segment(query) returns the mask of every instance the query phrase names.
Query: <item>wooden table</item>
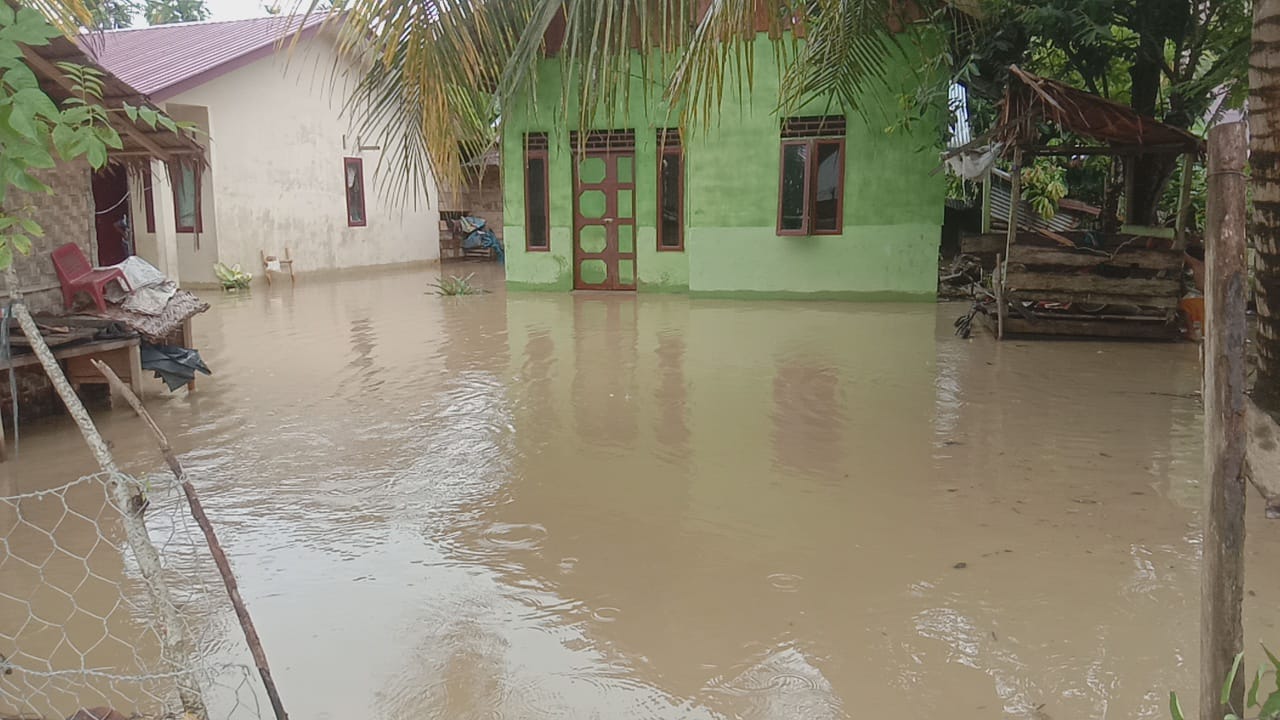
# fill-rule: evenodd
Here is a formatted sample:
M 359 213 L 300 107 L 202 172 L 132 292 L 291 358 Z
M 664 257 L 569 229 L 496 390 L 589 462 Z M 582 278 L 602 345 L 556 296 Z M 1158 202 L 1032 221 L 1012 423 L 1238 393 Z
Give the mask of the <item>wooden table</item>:
M 139 398 L 143 397 L 140 341 L 138 337 L 126 338 L 91 342 L 52 349 L 55 358 L 63 362 L 65 373 L 70 384 L 78 393 L 82 385 L 91 384 L 107 385 L 107 381 L 91 363 L 92 359 L 100 360 L 112 368 L 121 379 L 130 385 Z M 13 370 L 39 364 L 39 360 L 34 353 L 26 353 L 7 360 L 0 359 L 0 370 Z M 6 458 L 4 426 L 0 421 L 0 461 Z

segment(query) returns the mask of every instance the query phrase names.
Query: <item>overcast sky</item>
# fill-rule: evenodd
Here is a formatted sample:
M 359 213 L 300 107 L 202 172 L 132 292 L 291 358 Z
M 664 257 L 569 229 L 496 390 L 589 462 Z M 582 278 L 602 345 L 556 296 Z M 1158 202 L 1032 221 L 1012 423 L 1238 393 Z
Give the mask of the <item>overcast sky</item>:
M 206 0 L 207 5 L 211 12 L 211 20 L 231 20 L 266 16 L 262 0 Z M 290 3 L 286 0 L 282 5 L 287 11 L 292 9 Z

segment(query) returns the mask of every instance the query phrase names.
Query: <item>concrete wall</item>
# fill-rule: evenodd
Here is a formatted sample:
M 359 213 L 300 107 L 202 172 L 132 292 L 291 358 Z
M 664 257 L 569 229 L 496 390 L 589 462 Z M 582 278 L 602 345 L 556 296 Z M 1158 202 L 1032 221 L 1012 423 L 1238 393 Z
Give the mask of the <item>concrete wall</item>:
M 96 264 L 97 253 L 94 220 L 94 203 L 89 166 L 83 161 L 62 164 L 50 170 L 37 172 L 37 176 L 52 189 L 53 195 L 27 193 L 10 189 L 6 199 L 6 208 L 31 208 L 25 215 L 41 225 L 45 236 L 32 238 L 32 253 L 27 256 L 15 254 L 14 265 L 26 303 L 35 312 L 62 312 L 63 305 L 60 287 L 50 256 L 53 249 L 68 242 L 77 242 L 91 263 Z M 90 302 L 83 295 L 83 302 Z
M 937 163 L 935 130 L 923 122 L 910 131 L 884 132 L 892 122 L 874 108 L 897 106 L 893 95 L 867 99 L 865 115 L 848 112 L 843 235 L 783 238 L 776 234 L 780 151 L 779 118 L 775 113 L 779 78 L 773 49 L 765 36 L 756 41 L 754 86 L 748 98 L 727 94 L 722 112 L 710 131 L 695 131 L 684 140 L 686 180 L 684 253 L 656 250 L 657 128 L 678 124 L 653 94 L 636 80 L 628 108 L 596 123 L 597 128 L 633 128 L 636 132 L 637 277 L 640 290 L 742 295 L 753 294 L 812 297 L 932 297 L 936 289 L 936 261 L 943 215 L 944 179 L 928 174 Z M 576 126 L 577 108 L 562 109 L 560 64 L 554 59 L 540 63 L 536 105 L 517 105 L 508 113 L 502 134 L 508 282 L 512 287 L 567 290 L 572 287 L 572 172 L 568 132 Z M 523 136 L 527 132 L 547 132 L 549 141 L 551 252 L 524 252 Z M 905 61 L 890 70 L 894 84 L 905 87 L 912 76 Z M 798 110 L 795 115 L 837 114 L 823 100 Z
M 239 264 L 256 275 L 261 275 L 260 251 L 280 255 L 288 246 L 298 273 L 439 259 L 437 198 L 434 189 L 415 206 L 388 198 L 380 191 L 379 150 L 359 148 L 377 143 L 376 138 L 357 139 L 340 112 L 348 91 L 345 76 L 332 80 L 336 55 L 331 40 L 319 35 L 300 44 L 288 58 L 285 51 L 232 71 L 170 99 L 165 107 L 175 118 L 194 120 L 208 129 L 209 166 L 204 175 L 203 233 L 199 236 L 177 235 L 178 269 L 182 283 L 214 282 L 213 263 Z M 348 227 L 343 176 L 345 156 L 364 159 L 367 226 Z M 165 238 L 139 238 L 138 247 L 159 250 Z M 157 222 L 161 213 L 161 192 L 156 191 Z M 166 197 L 166 212 L 172 216 L 172 198 Z M 135 217 L 142 218 L 139 192 Z

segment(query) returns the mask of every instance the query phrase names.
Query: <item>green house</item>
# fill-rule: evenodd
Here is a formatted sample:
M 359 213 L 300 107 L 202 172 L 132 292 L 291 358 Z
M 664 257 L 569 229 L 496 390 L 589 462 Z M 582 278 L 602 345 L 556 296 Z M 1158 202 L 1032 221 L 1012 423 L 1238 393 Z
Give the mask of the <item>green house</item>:
M 775 48 L 763 33 L 754 42 L 755 78 L 745 96 L 728 89 L 715 119 L 681 133 L 659 92 L 635 82 L 623 109 L 596 115 L 607 119 L 592 127 L 577 128 L 576 89 L 564 99 L 563 64 L 552 56 L 538 62 L 535 96 L 505 109 L 501 140 L 508 286 L 514 289 L 651 291 L 720 296 L 875 299 L 930 299 L 934 296 L 946 181 L 930 172 L 938 165 L 938 129 L 919 122 L 905 131 L 882 113 L 898 104 L 896 90 L 868 100 L 858 112 L 817 100 L 784 118 L 776 113 L 780 75 Z M 906 58 L 898 54 L 889 76 L 904 85 L 914 78 Z

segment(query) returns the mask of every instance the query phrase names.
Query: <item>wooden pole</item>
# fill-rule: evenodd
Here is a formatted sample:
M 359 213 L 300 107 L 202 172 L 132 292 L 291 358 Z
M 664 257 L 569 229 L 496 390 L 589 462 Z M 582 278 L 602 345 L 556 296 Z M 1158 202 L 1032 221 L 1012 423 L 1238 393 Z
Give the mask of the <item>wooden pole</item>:
M 96 359 L 91 359 L 92 364 L 107 380 L 109 385 L 123 397 L 149 428 L 156 439 L 161 453 L 175 477 L 179 482 L 187 499 L 192 516 L 202 530 L 231 601 L 277 719 L 284 720 L 288 718 L 272 676 L 262 644 L 250 615 L 238 589 L 238 583 L 195 489 L 186 476 L 184 469 L 171 447 L 166 437 L 137 396 L 108 365 Z
M 981 230 L 982 234 L 987 234 L 991 232 L 992 224 L 992 214 L 991 193 L 994 174 L 989 168 L 984 175 L 982 191 L 982 207 Z
M 1246 180 L 1243 170 L 1248 149 L 1244 122 L 1217 126 L 1210 131 L 1206 242 L 1206 328 L 1204 396 L 1206 482 L 1202 549 L 1200 719 L 1222 718 L 1228 712 L 1243 713 L 1245 671 L 1237 672 L 1227 707 L 1220 703 L 1220 692 L 1237 654 L 1243 650 L 1242 612 L 1244 568 L 1247 427 L 1245 422 L 1246 361 L 1245 357 L 1247 268 L 1246 263 Z
M 1018 223 L 1018 213 L 1021 195 L 1022 150 L 1015 147 L 1011 172 L 1010 206 L 1007 219 L 1006 249 L 1004 255 L 1004 259 L 1007 264 L 1010 249 L 1016 238 Z

